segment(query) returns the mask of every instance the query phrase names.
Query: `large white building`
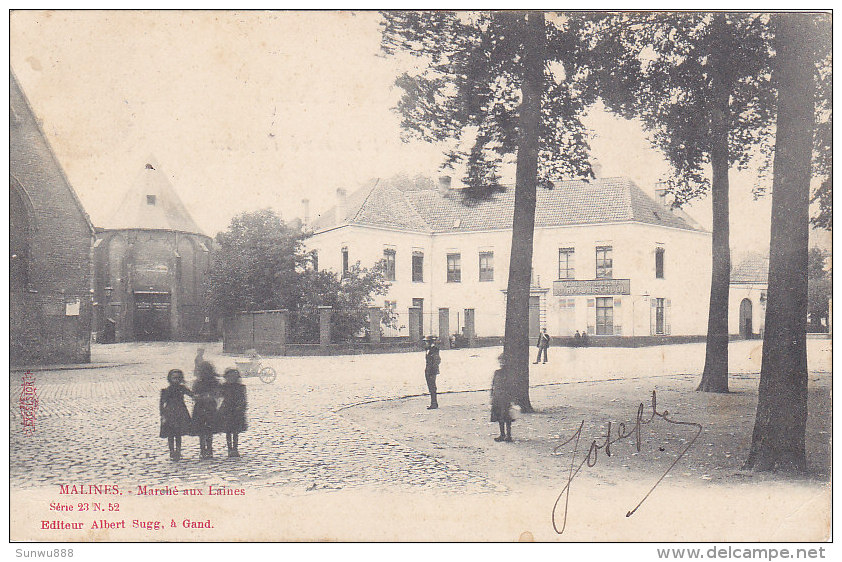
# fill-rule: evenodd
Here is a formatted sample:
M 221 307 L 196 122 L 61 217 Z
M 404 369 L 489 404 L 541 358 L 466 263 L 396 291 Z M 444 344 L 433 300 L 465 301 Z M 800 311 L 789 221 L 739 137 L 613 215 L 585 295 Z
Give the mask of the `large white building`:
M 538 189 L 536 212 L 529 331 L 534 335 L 544 326 L 553 337 L 568 337 L 581 330 L 593 337 L 694 336 L 706 334 L 711 260 L 711 235 L 683 212 L 676 212 L 645 194 L 638 186 L 626 178 L 605 178 L 592 181 L 565 181 L 552 190 Z M 504 333 L 505 301 L 511 241 L 514 194 L 513 188 L 480 201 L 467 200 L 460 189 L 451 189 L 449 179 L 399 178 L 373 180 L 352 194 L 337 189 L 337 204 L 307 225 L 313 235 L 305 241 L 308 248 L 316 251 L 318 268 L 344 271 L 356 262 L 368 267 L 385 258 L 392 285 L 382 304 L 398 313 L 397 329 L 384 327 L 384 335 L 409 334 L 409 307 L 421 308 L 422 334 L 451 335 L 473 325 L 476 337 L 499 337 Z

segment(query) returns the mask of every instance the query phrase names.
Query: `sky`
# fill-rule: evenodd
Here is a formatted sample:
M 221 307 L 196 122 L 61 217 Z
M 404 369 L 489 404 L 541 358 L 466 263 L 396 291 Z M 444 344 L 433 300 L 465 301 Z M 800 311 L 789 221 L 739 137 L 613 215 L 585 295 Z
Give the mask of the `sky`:
M 10 18 L 10 63 L 69 179 L 96 226 L 104 226 L 138 171 L 154 156 L 200 227 L 210 236 L 225 228 L 236 213 L 271 207 L 288 220 L 302 215 L 301 198 L 309 198 L 313 217 L 333 205 L 337 187 L 353 191 L 371 177 L 387 177 L 398 173 L 438 175 L 442 146 L 402 142 L 398 115 L 392 110 L 402 93 L 393 83 L 409 60 L 380 56 L 377 12 L 287 12 L 15 11 Z M 621 120 L 596 107 L 586 121 L 593 131 L 592 154 L 600 163 L 603 177 L 628 176 L 651 194 L 657 181 L 669 175 L 669 168 L 637 122 Z M 768 252 L 770 197 L 755 201 L 750 192 L 757 181 L 754 171 L 731 172 L 731 236 L 734 249 Z M 710 202 L 708 198 L 684 209 L 705 226 L 710 228 Z

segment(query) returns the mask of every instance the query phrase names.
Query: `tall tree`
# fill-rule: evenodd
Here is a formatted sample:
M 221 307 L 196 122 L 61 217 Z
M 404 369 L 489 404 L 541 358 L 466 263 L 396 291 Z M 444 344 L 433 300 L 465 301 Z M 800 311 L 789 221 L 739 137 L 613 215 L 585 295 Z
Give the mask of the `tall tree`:
M 299 274 L 307 260 L 301 241 L 305 235 L 295 225 L 287 224 L 271 208 L 257 211 L 241 213 L 233 218 L 227 230 L 217 234 L 216 239 L 218 250 L 215 254 L 215 262 L 210 274 L 210 300 L 223 316 L 246 310 L 291 309 L 295 306 L 301 292 Z
M 814 126 L 817 20 L 813 14 L 787 13 L 774 15 L 775 43 L 775 63 L 772 78 L 778 94 L 778 106 L 773 171 L 772 216 L 768 294 L 758 404 L 750 452 L 745 465 L 745 469 L 806 472 L 807 367 L 806 334 L 810 184 Z
M 456 142 L 456 148 L 445 153 L 445 166 L 466 165 L 466 200 L 491 196 L 501 188 L 499 170 L 505 158 L 516 156 L 515 202 L 507 294 L 504 351 L 515 402 L 525 411 L 533 410 L 529 397 L 529 367 L 528 308 L 530 290 L 536 194 L 537 186 L 552 188 L 552 180 L 570 177 L 592 177 L 586 132 L 581 117 L 591 95 L 581 86 L 586 72 L 587 50 L 582 39 L 587 21 L 583 14 L 546 15 L 541 12 L 384 12 L 382 48 L 386 53 L 396 55 L 408 53 L 420 62 L 418 72 L 402 74 L 395 82 L 405 91 L 398 105 L 406 135 L 434 142 L 448 140 Z
M 625 13 L 604 19 L 597 28 L 595 48 L 611 54 L 597 59 L 609 62 L 595 83 L 609 108 L 626 117 L 639 117 L 653 134 L 654 144 L 663 151 L 674 171 L 668 185 L 677 205 L 710 192 L 712 196 L 712 267 L 705 363 L 699 391 L 728 392 L 728 301 L 730 280 L 729 199 L 729 170 L 732 166 L 745 167 L 769 139 L 774 98 L 771 94 L 769 68 L 770 58 L 768 16 L 761 14 L 696 12 L 692 13 Z M 709 164 L 710 179 L 704 171 Z

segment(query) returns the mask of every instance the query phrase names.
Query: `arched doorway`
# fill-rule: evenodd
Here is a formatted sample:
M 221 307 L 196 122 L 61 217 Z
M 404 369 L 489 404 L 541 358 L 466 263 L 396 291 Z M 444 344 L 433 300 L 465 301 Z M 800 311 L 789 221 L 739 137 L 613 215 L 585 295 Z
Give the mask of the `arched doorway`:
M 741 301 L 739 315 L 739 330 L 742 337 L 746 339 L 750 339 L 753 337 L 752 314 L 752 303 L 750 299 L 746 298 Z

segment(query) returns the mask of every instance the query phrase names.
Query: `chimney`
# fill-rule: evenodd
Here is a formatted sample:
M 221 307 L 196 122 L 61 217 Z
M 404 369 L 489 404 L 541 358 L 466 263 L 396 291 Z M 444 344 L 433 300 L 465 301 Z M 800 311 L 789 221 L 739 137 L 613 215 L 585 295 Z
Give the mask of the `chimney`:
M 310 202 L 308 198 L 301 199 L 303 210 L 303 226 L 305 229 L 309 227 L 310 221 L 310 209 L 309 204 Z
M 591 167 L 595 178 L 598 179 L 603 177 L 603 167 L 601 163 L 598 159 L 594 158 L 591 161 Z
M 346 203 L 347 193 L 344 188 L 338 188 L 336 191 L 336 209 L 335 218 L 337 222 L 344 222 L 346 219 Z
M 443 175 L 438 178 L 438 188 L 440 193 L 445 194 L 450 191 L 451 187 L 451 176 L 447 175 Z
M 658 198 L 658 202 L 663 206 L 671 209 L 672 207 L 671 203 L 668 199 L 668 195 L 667 182 L 661 180 L 656 183 L 656 187 L 654 191 Z

